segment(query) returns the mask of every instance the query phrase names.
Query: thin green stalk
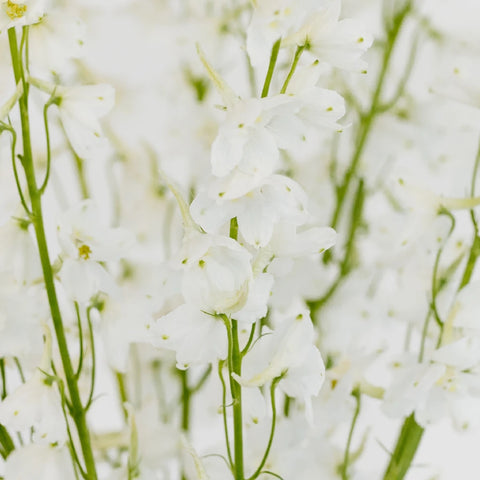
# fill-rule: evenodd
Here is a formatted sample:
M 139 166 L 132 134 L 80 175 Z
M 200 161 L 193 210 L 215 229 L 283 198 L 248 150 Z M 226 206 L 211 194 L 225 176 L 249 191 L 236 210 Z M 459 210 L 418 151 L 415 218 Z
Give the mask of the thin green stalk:
M 55 104 L 54 98 L 55 100 L 54 93 L 49 101 L 45 105 L 43 111 L 44 126 L 45 130 L 46 141 L 47 159 L 47 163 L 45 177 L 43 182 L 39 189 L 40 196 L 43 194 L 47 186 L 49 180 L 51 168 L 51 155 L 50 134 L 48 122 L 48 109 L 54 102 Z
M 256 328 L 256 324 L 254 323 L 252 326 L 249 337 L 246 344 L 242 350 L 241 353 L 242 357 L 243 357 L 247 354 L 249 350 L 252 345 L 254 338 Z
M 349 476 L 348 471 L 350 452 L 352 439 L 356 424 L 361 408 L 361 393 L 359 389 L 355 389 L 352 393 L 352 396 L 354 396 L 356 402 L 356 406 L 352 420 L 350 428 L 346 446 L 344 454 L 344 458 L 343 462 L 341 466 L 341 472 L 342 480 L 348 480 Z
M 292 397 L 285 395 L 284 401 L 283 412 L 283 413 L 285 417 L 289 417 L 291 405 L 292 403 Z
M 241 386 L 230 374 L 230 380 L 232 393 L 233 405 L 234 442 L 234 470 L 235 480 L 244 480 L 243 436 L 242 392 Z M 239 344 L 239 337 L 238 322 L 235 320 L 231 320 L 231 339 L 232 343 L 231 352 L 232 356 L 231 363 L 232 372 L 241 377 L 242 359 Z
M 352 265 L 356 235 L 358 232 L 358 228 L 362 221 L 362 215 L 365 196 L 364 179 L 360 179 L 354 198 L 350 221 L 350 226 L 346 244 L 344 257 L 340 265 L 340 269 L 337 277 L 323 296 L 317 300 L 308 302 L 313 322 L 316 318 L 316 314 L 328 301 L 333 295 L 346 277 L 350 270 Z
M 480 238 L 478 224 L 476 219 L 474 210 L 470 209 L 470 216 L 474 232 L 472 244 L 467 262 L 458 290 L 460 290 L 469 283 L 478 258 L 480 255 Z M 479 146 L 474 165 L 471 184 L 470 196 L 473 197 L 475 196 L 476 181 L 478 172 L 480 165 L 480 144 Z
M 2 447 L 2 456 L 3 458 L 7 458 L 10 453 L 15 449 L 15 446 L 11 437 L 7 430 L 4 426 L 0 424 L 0 444 Z
M 92 307 L 87 307 L 87 320 L 89 335 L 90 347 L 91 351 L 92 363 L 91 379 L 90 386 L 90 390 L 87 402 L 84 409 L 86 413 L 90 407 L 93 400 L 93 396 L 95 383 L 96 373 L 96 355 L 94 339 L 93 327 L 90 314 Z
M 410 467 L 424 432 L 423 428 L 417 424 L 413 413 L 408 417 L 406 418 L 399 434 L 395 449 L 392 455 L 382 480 L 403 480 Z
M 264 474 L 266 474 L 272 476 L 281 480 L 285 480 L 281 476 L 273 472 L 266 470 L 263 471 L 259 473 Z
M 20 113 L 22 129 L 23 151 L 22 162 L 26 177 L 31 202 L 32 220 L 35 232 L 48 300 L 60 355 L 72 406 L 72 416 L 76 426 L 84 458 L 85 465 L 89 480 L 97 480 L 95 464 L 89 431 L 86 422 L 86 414 L 83 408 L 68 348 L 62 319 L 57 297 L 44 227 L 42 206 L 40 193 L 36 183 L 35 172 L 32 153 L 28 107 L 28 85 L 25 79 L 22 60 L 20 59 L 15 28 L 9 28 L 8 35 L 13 68 L 16 83 L 22 81 L 24 88 L 23 94 L 19 100 Z
M 1 399 L 3 400 L 7 397 L 6 379 L 5 362 L 4 358 L 0 358 L 0 369 L 2 380 L 1 378 L 2 386 Z
M 380 71 L 377 80 L 370 108 L 367 114 L 361 116 L 361 120 L 359 128 L 359 133 L 356 142 L 356 148 L 354 152 L 349 166 L 344 175 L 342 183 L 336 188 L 337 200 L 335 209 L 330 224 L 333 228 L 337 227 L 341 211 L 343 207 L 350 184 L 355 173 L 367 142 L 375 117 L 381 112 L 380 107 L 381 98 L 386 76 L 390 63 L 395 44 L 402 25 L 410 10 L 410 7 L 405 7 L 396 17 L 393 25 L 387 36 L 387 43 L 384 52 Z M 331 258 L 331 254 L 323 257 L 327 259 Z
M 297 65 L 302 54 L 305 49 L 305 45 L 301 46 L 297 46 L 297 47 L 291 67 L 288 73 L 280 92 L 282 94 L 286 93 L 287 88 L 294 73 L 297 67 Z
M 125 421 L 126 420 L 128 419 L 128 413 L 124 405 L 128 400 L 127 390 L 125 382 L 125 374 L 116 371 L 115 376 L 117 385 L 117 389 L 119 394 L 121 406 Z
M 181 427 L 184 432 L 186 432 L 189 430 L 190 422 L 190 407 L 191 393 L 190 389 L 188 385 L 188 375 L 187 370 L 180 370 L 179 373 L 181 381 L 182 393 L 182 412 Z
M 270 86 L 278 56 L 279 51 L 281 42 L 281 38 L 279 38 L 274 44 L 272 48 L 268 69 L 263 87 L 261 95 L 262 99 L 263 98 L 268 96 Z
M 275 389 L 282 377 L 276 377 L 272 382 L 270 389 L 270 393 L 272 412 L 272 420 L 270 433 L 268 441 L 267 446 L 262 459 L 259 466 L 254 473 L 248 480 L 255 480 L 260 474 L 268 458 L 273 442 L 276 424 L 277 414 L 275 398 Z
M 125 407 L 125 405 L 128 401 L 127 387 L 125 384 L 125 373 L 115 372 L 115 379 L 117 382 L 117 387 L 118 393 L 120 397 L 120 406 L 122 409 L 124 421 L 128 420 L 128 413 Z
M 30 218 L 32 214 L 28 206 L 22 190 L 19 178 L 18 171 L 16 163 L 16 153 L 15 155 L 17 136 L 15 131 L 11 126 L 6 128 L 12 135 L 11 154 L 13 171 L 16 185 L 20 200 L 25 211 Z
M 205 371 L 195 385 L 190 388 L 191 393 L 193 394 L 199 391 L 205 383 L 212 371 L 212 367 L 210 364 Z
M 82 370 L 83 364 L 84 355 L 83 348 L 84 350 L 83 341 L 83 331 L 82 327 L 81 318 L 78 302 L 75 301 L 74 304 L 76 315 L 77 321 L 77 325 L 79 337 L 79 360 L 75 376 L 78 381 Z
M 229 379 L 233 404 L 234 449 L 234 474 L 235 480 L 244 480 L 243 434 L 242 394 L 242 386 L 232 377 L 232 373 L 241 376 L 242 362 L 242 354 L 239 343 L 239 333 L 238 322 L 223 315 L 223 319 L 227 328 L 228 340 L 229 345 L 228 354 Z M 230 237 L 236 241 L 238 237 L 238 222 L 235 216 L 230 223 Z
M 230 443 L 228 428 L 226 410 L 226 385 L 225 380 L 223 376 L 223 371 L 224 361 L 219 361 L 218 366 L 218 373 L 222 386 L 222 412 L 223 422 L 225 437 L 226 446 L 230 468 L 233 469 L 233 462 L 231 450 Z

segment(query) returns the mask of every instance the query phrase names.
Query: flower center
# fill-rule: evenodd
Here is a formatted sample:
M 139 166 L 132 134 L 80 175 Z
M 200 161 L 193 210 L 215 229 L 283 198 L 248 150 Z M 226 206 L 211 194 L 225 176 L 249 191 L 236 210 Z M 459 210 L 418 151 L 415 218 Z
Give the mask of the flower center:
M 20 18 L 24 16 L 27 9 L 27 6 L 24 4 L 19 4 L 15 3 L 10 0 L 8 0 L 6 3 L 5 9 L 6 13 L 11 20 L 14 20 Z
M 89 246 L 84 244 L 79 247 L 78 248 L 79 256 L 86 260 L 89 259 L 90 255 L 92 252 Z

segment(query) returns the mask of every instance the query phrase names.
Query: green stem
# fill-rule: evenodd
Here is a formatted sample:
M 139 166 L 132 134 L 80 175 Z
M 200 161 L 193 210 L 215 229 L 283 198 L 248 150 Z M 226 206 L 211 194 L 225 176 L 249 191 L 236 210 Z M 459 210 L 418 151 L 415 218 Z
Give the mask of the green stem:
M 282 377 L 278 377 L 273 380 L 270 388 L 270 392 L 272 412 L 272 420 L 270 433 L 267 446 L 262 459 L 259 466 L 252 476 L 247 480 L 255 480 L 260 474 L 268 458 L 273 442 L 274 435 L 275 431 L 277 414 L 276 408 L 275 395 L 275 389 Z
M 354 152 L 349 166 L 344 175 L 342 183 L 337 188 L 337 200 L 335 209 L 330 223 L 333 229 L 337 227 L 341 211 L 343 207 L 350 184 L 353 177 L 356 172 L 360 159 L 362 155 L 375 118 L 377 114 L 382 113 L 380 107 L 382 91 L 396 41 L 402 25 L 411 8 L 407 5 L 396 17 L 392 28 L 388 33 L 387 40 L 387 44 L 383 55 L 381 67 L 378 77 L 370 108 L 367 114 L 362 115 L 360 124 L 358 137 L 356 143 L 356 148 Z M 332 255 L 323 256 L 327 261 Z
M 46 188 L 49 180 L 51 168 L 51 155 L 50 134 L 48 122 L 48 108 L 53 104 L 53 100 L 54 96 L 52 94 L 52 98 L 45 104 L 43 111 L 44 124 L 46 140 L 47 159 L 47 163 L 45 177 L 43 182 L 39 190 L 40 195 L 42 195 Z
M 242 396 L 241 386 L 230 374 L 230 379 L 233 403 L 234 444 L 234 470 L 235 480 L 244 480 L 243 436 Z M 231 326 L 231 334 L 232 346 L 231 351 L 232 357 L 231 362 L 232 372 L 241 377 L 242 358 L 239 343 L 238 321 L 232 319 Z
M 24 92 L 19 101 L 22 130 L 23 150 L 22 162 L 26 177 L 31 203 L 33 217 L 32 219 L 36 236 L 48 300 L 63 368 L 65 375 L 72 406 L 71 414 L 76 426 L 84 458 L 88 479 L 93 480 L 97 479 L 95 464 L 88 427 L 86 421 L 86 415 L 82 405 L 78 388 L 68 349 L 63 323 L 58 302 L 44 228 L 43 215 L 40 193 L 36 183 L 35 172 L 32 153 L 28 107 L 28 85 L 25 79 L 23 65 L 19 53 L 15 28 L 9 28 L 8 33 L 12 63 L 16 82 L 23 81 Z
M 360 179 L 355 195 L 351 214 L 350 227 L 346 244 L 344 257 L 340 265 L 340 269 L 337 278 L 331 285 L 325 294 L 320 298 L 316 300 L 307 302 L 311 312 L 311 316 L 314 322 L 316 321 L 316 314 L 329 300 L 333 295 L 351 270 L 355 244 L 356 235 L 358 231 L 358 227 L 362 222 L 362 215 L 365 196 L 364 179 Z
M 181 427 L 184 432 L 186 432 L 189 430 L 190 422 L 190 403 L 191 395 L 190 389 L 188 385 L 188 375 L 187 370 L 180 370 L 179 373 L 181 381 L 182 393 L 182 416 Z
M 281 89 L 280 93 L 282 94 L 286 93 L 287 88 L 294 73 L 301 55 L 305 49 L 305 45 L 301 46 L 297 46 L 297 47 L 291 67 L 289 72 Z
M 268 69 L 261 95 L 262 99 L 263 98 L 268 96 L 270 86 L 273 74 L 278 56 L 279 51 L 281 42 L 281 38 L 279 38 L 274 44 L 272 48 Z
M 11 437 L 7 430 L 4 426 L 0 424 L 0 444 L 2 447 L 2 456 L 3 458 L 7 458 L 10 453 L 15 449 L 15 446 Z
M 458 288 L 460 290 L 469 283 L 477 260 L 480 255 L 480 239 L 478 226 L 474 211 L 471 208 L 470 212 L 470 216 L 474 232 L 473 239 L 468 258 L 462 278 L 461 282 Z M 471 197 L 475 196 L 476 181 L 478 172 L 480 165 L 480 145 L 479 145 L 474 165 L 471 184 L 471 189 L 470 193 Z
M 227 330 L 229 346 L 228 353 L 229 380 L 233 404 L 234 449 L 234 474 L 235 480 L 244 480 L 243 436 L 242 392 L 242 387 L 232 376 L 233 373 L 241 377 L 242 359 L 242 351 L 240 351 L 238 322 L 223 315 Z M 237 240 L 238 236 L 238 222 L 235 216 L 230 223 L 230 238 Z
M 349 480 L 348 471 L 350 452 L 351 444 L 357 420 L 360 412 L 361 406 L 361 394 L 359 389 L 355 389 L 352 393 L 356 401 L 356 406 L 352 420 L 350 428 L 346 446 L 344 454 L 344 460 L 341 467 L 341 472 L 342 480 Z
M 124 416 L 124 419 L 127 420 L 128 418 L 128 413 L 124 405 L 128 401 L 128 397 L 126 385 L 125 380 L 126 375 L 120 372 L 116 372 L 115 375 L 117 386 L 118 391 L 120 399 L 122 411 Z
M 5 362 L 4 358 L 0 358 L 0 369 L 2 380 L 1 378 L 2 385 L 1 400 L 5 399 L 7 395 L 6 380 Z
M 395 449 L 392 455 L 388 466 L 384 475 L 383 480 L 403 480 L 410 467 L 424 432 L 423 428 L 417 424 L 413 413 L 408 417 L 406 418 L 403 425 L 398 438 Z
M 86 179 L 84 164 L 83 159 L 76 154 L 72 147 L 72 154 L 74 157 L 75 167 L 76 167 L 79 183 L 82 199 L 86 199 L 90 197 L 90 193 Z
M 227 420 L 226 409 L 226 384 L 223 375 L 224 360 L 218 362 L 218 373 L 222 386 L 222 412 L 224 431 L 228 458 L 229 464 L 229 468 L 233 469 L 233 461 L 231 451 Z

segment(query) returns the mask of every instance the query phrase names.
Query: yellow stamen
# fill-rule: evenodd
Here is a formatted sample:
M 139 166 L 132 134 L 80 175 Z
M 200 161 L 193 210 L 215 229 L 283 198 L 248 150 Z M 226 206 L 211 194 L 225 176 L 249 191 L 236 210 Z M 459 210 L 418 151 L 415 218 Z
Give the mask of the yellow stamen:
M 15 20 L 16 19 L 21 18 L 24 16 L 27 9 L 27 6 L 23 4 L 19 4 L 15 3 L 10 0 L 8 0 L 6 3 L 5 9 L 6 13 L 11 20 Z
M 86 260 L 90 258 L 90 255 L 92 252 L 89 246 L 84 244 L 78 248 L 79 256 L 85 259 Z

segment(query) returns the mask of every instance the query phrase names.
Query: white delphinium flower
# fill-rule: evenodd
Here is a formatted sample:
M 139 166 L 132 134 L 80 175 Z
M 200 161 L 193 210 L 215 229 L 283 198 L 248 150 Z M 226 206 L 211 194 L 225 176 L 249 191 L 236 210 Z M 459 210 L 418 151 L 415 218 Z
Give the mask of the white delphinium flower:
M 32 444 L 16 449 L 6 458 L 4 480 L 30 480 L 34 479 L 43 480 L 76 480 L 76 474 L 74 471 L 69 450 L 65 445 L 61 447 L 43 444 Z
M 182 262 L 185 266 L 182 284 L 182 292 L 187 303 L 198 306 L 199 309 L 214 314 L 220 313 L 229 314 L 240 310 L 247 300 L 250 283 L 253 277 L 252 273 L 250 253 L 234 240 L 227 237 L 205 234 L 192 230 L 186 233 L 181 254 Z
M 177 368 L 184 369 L 194 364 L 207 364 L 227 357 L 227 340 L 224 323 L 213 315 L 204 313 L 196 306 L 184 304 L 156 320 L 150 329 L 151 335 L 151 341 L 154 346 L 176 351 Z
M 308 215 L 306 211 L 307 198 L 302 188 L 293 180 L 287 177 L 279 175 L 273 175 L 268 178 L 258 187 L 241 197 L 233 199 L 213 198 L 205 191 L 201 191 L 191 204 L 191 212 L 194 219 L 209 233 L 217 233 L 235 217 L 237 218 L 239 231 L 245 241 L 256 248 L 266 246 L 271 239 L 275 225 L 280 219 L 298 225 L 306 222 Z
M 247 29 L 247 49 L 252 65 L 256 67 L 263 66 L 268 60 L 272 46 L 281 37 L 285 37 L 292 34 L 302 27 L 306 19 L 318 5 L 318 0 L 312 0 L 294 1 L 292 0 L 261 0 L 253 2 L 255 8 L 250 23 Z
M 283 133 L 287 134 L 288 128 L 287 122 L 274 122 L 276 117 L 287 117 L 294 121 L 294 116 L 297 106 L 293 98 L 285 95 L 276 96 L 260 99 L 253 98 L 237 101 L 227 107 L 227 113 L 225 121 L 221 124 L 218 134 L 212 145 L 211 156 L 212 172 L 214 176 L 219 177 L 216 193 L 219 198 L 237 198 L 247 193 L 258 186 L 278 168 L 280 155 L 278 141 Z
M 306 137 L 318 135 L 318 131 L 322 129 L 342 131 L 344 127 L 337 122 L 344 116 L 346 111 L 345 102 L 342 96 L 335 91 L 323 88 L 319 86 L 323 70 L 322 66 L 317 59 L 311 64 L 302 68 L 298 68 L 289 83 L 286 92 L 289 96 L 294 96 L 298 104 L 298 110 L 296 113 L 297 123 L 299 128 L 297 132 L 290 132 L 290 136 L 296 133 L 297 141 L 293 139 L 289 140 L 290 144 L 295 146 Z M 282 148 L 288 148 L 288 146 Z
M 259 387 L 281 377 L 278 387 L 289 396 L 302 400 L 305 404 L 309 416 L 311 412 L 311 397 L 317 395 L 323 383 L 325 375 L 325 367 L 319 351 L 314 344 L 314 331 L 308 310 L 303 310 L 295 314 L 290 313 L 273 332 L 264 332 L 265 334 L 252 350 L 245 356 L 242 376 L 235 375 L 236 380 L 245 387 Z
M 67 433 L 59 393 L 48 373 L 50 369 L 51 355 L 51 334 L 49 328 L 44 326 L 45 342 L 41 363 L 31 378 L 6 397 L 0 404 L 0 422 L 8 428 L 17 431 L 22 432 L 31 427 L 34 428 L 33 440 L 38 443 L 55 443 L 62 444 L 67 441 Z
M 259 305 L 258 298 L 263 299 L 268 286 L 263 277 L 254 290 L 254 297 L 248 302 L 249 296 L 254 279 L 251 261 L 253 256 L 236 241 L 228 237 L 203 233 L 190 216 L 189 209 L 185 201 L 175 186 L 167 184 L 177 199 L 182 215 L 185 231 L 182 247 L 177 255 L 177 268 L 182 269 L 181 291 L 185 303 L 156 319 L 150 330 L 154 346 L 168 348 L 176 351 L 179 368 L 185 368 L 194 363 L 206 363 L 225 358 L 227 351 L 227 338 L 224 324 L 219 316 L 234 314 L 244 307 L 248 309 L 244 316 L 252 323 L 266 313 L 266 305 Z
M 480 409 L 478 402 L 478 396 L 480 392 L 480 383 L 477 373 L 471 373 L 455 366 L 460 360 L 464 361 L 467 357 L 477 357 L 476 365 L 478 365 L 478 343 L 466 347 L 477 349 L 476 356 L 473 351 L 467 356 L 462 350 L 466 348 L 465 342 L 462 342 L 442 347 L 432 355 L 433 362 L 417 363 L 413 361 L 409 362 L 400 368 L 391 386 L 387 389 L 383 409 L 387 415 L 397 418 L 408 415 L 413 411 L 417 422 L 424 427 L 436 422 L 449 415 L 457 429 L 467 429 L 471 423 L 478 423 Z
M 113 369 L 118 372 L 126 373 L 129 359 L 130 346 L 135 343 L 149 342 L 147 331 L 152 322 L 154 307 L 151 300 L 148 295 L 142 295 L 123 287 L 120 294 L 114 298 L 109 297 L 103 302 L 100 314 L 101 318 L 101 331 L 108 362 Z
M 67 60 L 80 57 L 84 43 L 85 31 L 85 26 L 83 22 L 68 11 L 68 7 L 65 5 L 60 9 L 53 9 L 43 16 L 40 21 L 31 27 L 29 31 L 29 50 L 30 58 L 34 59 L 34 64 L 30 67 L 35 69 L 35 73 L 39 66 L 46 70 L 48 73 L 52 72 L 57 73 L 65 69 Z
M 14 0 L 1 1 L 0 8 L 0 33 L 12 27 L 30 25 L 39 22 L 44 14 L 46 9 L 46 0 L 26 0 L 22 1 Z
M 70 87 L 52 84 L 35 78 L 29 78 L 30 83 L 41 90 L 55 97 L 55 103 L 58 107 L 60 117 L 67 136 L 74 150 L 81 158 L 89 159 L 106 146 L 106 140 L 102 135 L 102 130 L 99 119 L 107 114 L 114 107 L 114 88 L 106 84 L 75 86 Z
M 347 19 L 339 20 L 341 8 L 341 0 L 332 0 L 309 16 L 304 25 L 298 31 L 287 37 L 282 41 L 282 45 L 296 45 L 304 48 L 319 60 L 344 69 L 362 72 L 366 72 L 366 62 L 360 58 L 371 45 L 373 41 L 372 37 L 359 22 L 353 19 Z
M 104 226 L 100 220 L 97 208 L 93 201 L 85 200 L 62 215 L 57 228 L 58 239 L 62 250 L 61 255 L 63 262 L 60 272 L 60 279 L 69 296 L 73 299 L 85 304 L 92 296 L 100 291 L 110 294 L 115 294 L 116 286 L 112 277 L 99 262 L 118 260 L 133 242 L 131 235 L 125 230 L 118 228 L 113 229 Z

